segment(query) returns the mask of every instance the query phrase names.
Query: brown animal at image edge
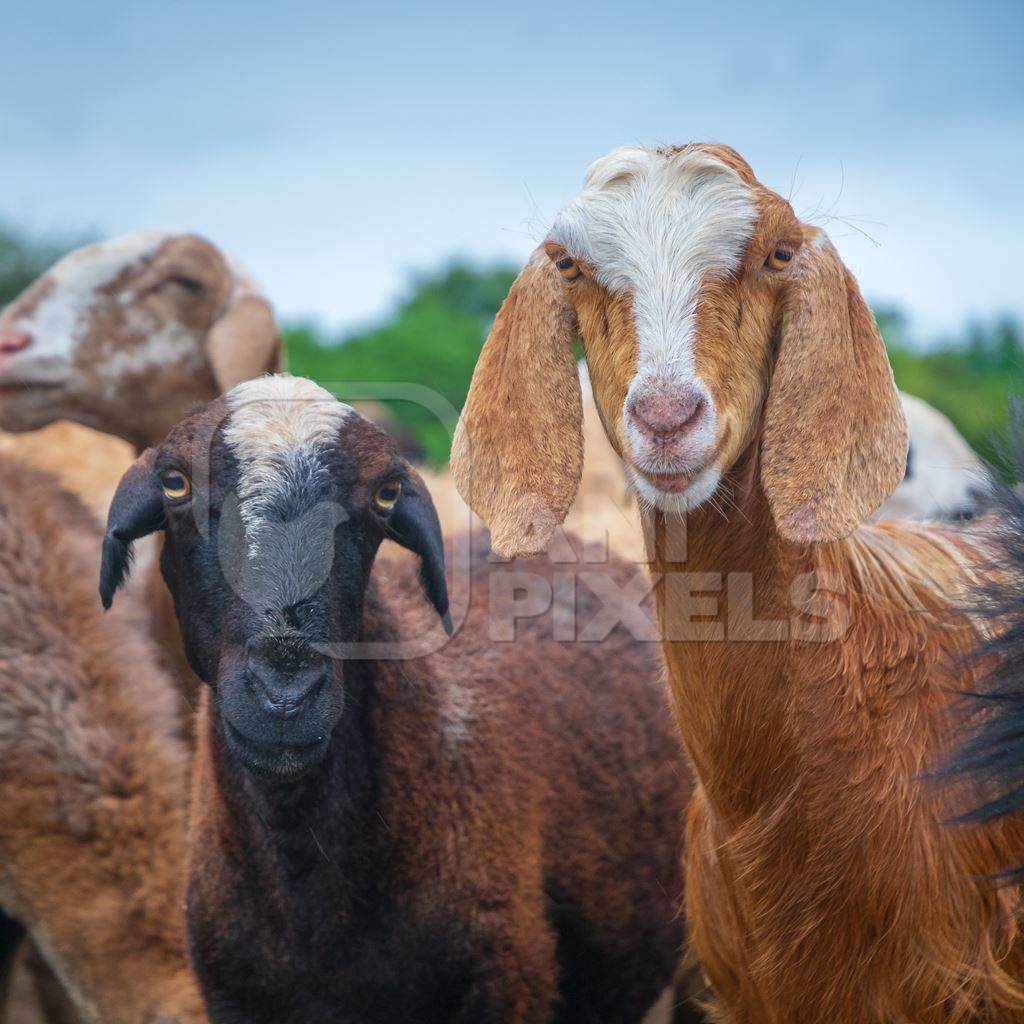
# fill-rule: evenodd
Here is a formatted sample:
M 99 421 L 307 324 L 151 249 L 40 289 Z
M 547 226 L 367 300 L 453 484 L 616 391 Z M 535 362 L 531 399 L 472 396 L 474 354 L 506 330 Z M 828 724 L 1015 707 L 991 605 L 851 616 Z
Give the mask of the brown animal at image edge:
M 98 433 L 120 438 L 138 452 L 162 440 L 172 425 L 197 403 L 208 401 L 241 381 L 281 369 L 282 346 L 272 308 L 257 284 L 227 255 L 206 239 L 189 232 L 149 230 L 81 248 L 60 261 L 0 312 L 0 427 L 17 435 L 3 438 L 5 451 L 53 473 L 88 502 L 99 502 L 104 516 L 113 488 L 133 458 L 128 447 Z M 150 611 L 149 629 L 183 697 L 182 726 L 189 731 L 200 688 L 181 655 L 176 622 L 156 565 L 152 563 L 138 581 L 140 604 Z M 155 563 L 154 551 L 146 551 L 145 560 Z M 103 484 L 113 477 L 110 491 Z

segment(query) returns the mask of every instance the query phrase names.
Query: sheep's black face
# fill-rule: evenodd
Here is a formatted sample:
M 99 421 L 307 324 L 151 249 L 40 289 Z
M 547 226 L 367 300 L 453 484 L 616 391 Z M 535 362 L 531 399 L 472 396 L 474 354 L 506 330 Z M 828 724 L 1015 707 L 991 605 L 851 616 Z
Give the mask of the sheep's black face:
M 112 508 L 107 545 L 115 545 L 126 494 L 148 494 L 149 514 L 167 529 L 161 567 L 173 597 L 188 657 L 197 674 L 211 686 L 229 751 L 251 771 L 279 778 L 297 777 L 324 759 L 345 704 L 345 665 L 361 638 L 364 595 L 379 542 L 388 535 L 421 554 L 428 593 L 443 616 L 447 611 L 440 532 L 436 514 L 419 478 L 397 454 L 384 433 L 307 381 L 279 376 L 245 384 L 178 426 L 160 449 L 146 455 L 124 480 Z M 143 483 L 128 482 L 137 469 Z
M 165 577 L 172 588 L 189 656 L 201 677 L 213 684 L 228 746 L 249 768 L 264 773 L 293 775 L 317 763 L 325 754 L 334 727 L 345 705 L 343 649 L 359 639 L 363 596 L 376 549 L 384 535 L 385 523 L 367 509 L 356 464 L 339 449 L 326 454 L 320 468 L 281 465 L 289 480 L 267 482 L 273 493 L 262 502 L 258 518 L 250 518 L 237 498 L 238 465 L 232 458 L 226 475 L 233 486 L 211 500 L 209 529 L 204 537 L 188 511 L 169 505 L 167 540 L 162 558 Z M 398 478 L 402 468 L 388 460 L 386 474 Z

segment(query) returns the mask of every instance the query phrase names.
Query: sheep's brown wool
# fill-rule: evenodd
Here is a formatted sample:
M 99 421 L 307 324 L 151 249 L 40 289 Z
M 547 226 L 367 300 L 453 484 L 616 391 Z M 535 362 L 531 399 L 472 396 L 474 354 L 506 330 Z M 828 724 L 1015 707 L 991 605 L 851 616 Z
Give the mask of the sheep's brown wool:
M 546 561 L 492 565 L 479 539 L 454 579 L 452 607 L 463 610 L 455 637 L 443 646 L 449 601 L 439 523 L 421 480 L 378 429 L 307 382 L 275 376 L 196 411 L 127 474 L 112 504 L 101 579 L 104 601 L 112 599 L 132 540 L 151 529 L 166 529 L 163 563 L 192 665 L 211 688 L 203 703 L 193 800 L 188 906 L 191 949 L 216 1024 L 344 1022 L 635 1024 L 673 978 L 682 944 L 680 856 L 687 770 L 659 682 L 657 650 L 616 625 L 603 643 L 556 643 L 547 617 L 524 622 L 514 644 L 491 641 L 491 594 L 527 574 L 550 586 L 559 568 Z M 613 581 L 617 595 L 600 600 L 582 581 L 570 601 L 576 619 L 628 617 L 632 609 L 621 591 L 636 568 L 616 561 L 589 569 Z M 188 501 L 169 501 L 160 494 L 160 474 L 171 469 L 193 477 Z M 419 559 L 376 553 L 383 538 L 395 540 Z M 391 508 L 372 502 L 384 484 L 401 494 Z M 245 517 L 240 507 L 260 496 L 259 516 Z
M 727 147 L 695 145 L 674 150 L 615 153 L 592 168 L 583 196 L 559 219 L 544 248 L 552 260 L 570 253 L 583 269 L 571 283 L 535 258 L 516 283 L 481 356 L 453 450 L 453 473 L 471 504 L 495 530 L 495 544 L 505 555 L 542 548 L 563 504 L 532 514 L 539 476 L 572 493 L 572 480 L 533 434 L 532 402 L 548 403 L 543 427 L 571 449 L 578 438 L 571 377 L 556 381 L 524 369 L 519 353 L 561 349 L 579 328 L 603 422 L 638 486 L 656 573 L 659 616 L 679 724 L 699 781 L 688 817 L 687 907 L 693 943 L 729 1024 L 855 1024 L 1004 1022 L 1024 1020 L 1024 965 L 1019 886 L 1002 886 L 990 876 L 1018 864 L 1024 829 L 1020 815 L 995 823 L 950 824 L 972 797 L 934 779 L 960 722 L 950 711 L 957 691 L 971 687 L 974 669 L 964 657 L 978 641 L 977 627 L 958 609 L 984 551 L 985 534 L 909 524 L 857 527 L 897 485 L 905 468 L 906 428 L 881 339 L 853 279 L 822 232 L 799 222 L 783 199 L 757 182 L 747 164 Z M 686 277 L 685 302 L 669 287 L 652 290 L 659 315 L 638 315 L 643 274 L 609 276 L 609 264 L 623 255 L 656 279 Z M 677 355 L 644 372 L 653 330 L 674 339 Z M 714 242 L 693 263 L 694 238 Z M 684 267 L 658 267 L 678 257 Z
M 183 899 L 188 750 L 179 733 L 172 683 L 160 669 L 128 607 L 105 619 L 96 601 L 94 587 L 100 529 L 82 504 L 45 475 L 3 458 L 0 462 L 0 803 L 0 905 L 24 925 L 63 984 L 81 1018 L 106 1024 L 197 1024 L 206 1019 L 185 952 Z

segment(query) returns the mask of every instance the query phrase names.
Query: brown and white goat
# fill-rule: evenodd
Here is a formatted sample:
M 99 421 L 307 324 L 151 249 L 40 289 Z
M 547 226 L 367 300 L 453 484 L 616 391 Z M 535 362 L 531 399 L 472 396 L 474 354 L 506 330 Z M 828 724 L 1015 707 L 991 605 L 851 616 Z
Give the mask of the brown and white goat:
M 1024 1020 L 1024 948 L 1019 886 L 1000 886 L 990 876 L 1017 863 L 1024 839 L 1022 818 L 952 826 L 948 821 L 964 804 L 930 777 L 951 743 L 953 695 L 973 681 L 962 655 L 977 643 L 977 629 L 957 607 L 979 555 L 976 538 L 949 529 L 903 523 L 859 526 L 900 482 L 907 452 L 906 428 L 883 343 L 852 276 L 823 232 L 798 220 L 785 200 L 759 183 L 745 161 L 727 146 L 695 144 L 671 150 L 619 149 L 592 166 L 581 195 L 564 210 L 512 289 L 482 351 L 456 439 L 452 468 L 463 494 L 492 530 L 495 549 L 508 556 L 541 550 L 573 499 L 581 463 L 580 404 L 570 342 L 581 334 L 602 421 L 636 484 L 653 558 L 660 623 L 679 724 L 699 780 L 687 825 L 689 930 L 725 1021 L 735 1024 L 939 1024 Z
M 184 411 L 240 381 L 278 367 L 281 346 L 271 308 L 254 283 L 215 246 L 194 234 L 148 231 L 80 249 L 59 262 L 0 313 L 0 427 L 18 433 L 0 438 L 4 454 L 50 471 L 94 508 L 105 512 L 111 493 L 137 450 L 159 439 Z M 164 588 L 155 572 L 137 583 L 149 591 L 139 607 L 149 611 L 146 628 L 160 644 L 161 655 L 186 699 L 194 699 L 199 686 L 181 655 L 176 623 Z M 64 748 L 55 736 L 49 749 L 56 754 Z M 52 771 L 58 775 L 69 770 L 67 765 L 53 764 Z
M 60 261 L 0 313 L 0 428 L 18 433 L 36 430 L 58 420 L 73 421 L 128 441 L 139 451 L 155 443 L 195 404 L 212 399 L 240 382 L 280 368 L 281 347 L 273 311 L 257 285 L 218 248 L 195 234 L 152 230 L 81 248 Z
M 190 943 L 211 1015 L 216 1024 L 344 1022 L 635 1024 L 672 979 L 681 943 L 679 848 L 687 788 L 682 752 L 659 686 L 657 651 L 615 622 L 636 611 L 615 595 L 636 570 L 615 560 L 602 570 L 615 582 L 603 611 L 611 631 L 601 643 L 557 643 L 546 619 L 530 619 L 513 643 L 491 641 L 493 602 L 507 602 L 530 573 L 552 580 L 553 563 L 489 564 L 486 541 L 465 555 L 453 592 L 459 629 L 449 643 L 439 620 L 450 623 L 445 557 L 437 514 L 420 479 L 380 430 L 308 380 L 278 376 L 243 385 L 187 418 L 128 472 L 111 506 L 100 592 L 111 602 L 135 538 L 164 529 L 163 567 L 193 666 L 210 688 L 204 700 L 192 813 L 189 897 Z M 563 597 L 562 613 L 589 621 L 603 610 L 594 590 L 581 586 Z M 385 537 L 413 551 L 419 561 L 375 558 Z
M 80 1018 L 98 1024 L 194 1024 L 207 1020 L 186 954 L 183 912 L 188 749 L 179 734 L 173 689 L 129 609 L 107 618 L 97 606 L 92 580 L 99 567 L 100 528 L 83 504 L 44 474 L 5 458 L 0 461 L 0 904 L 23 925 L 62 984 Z

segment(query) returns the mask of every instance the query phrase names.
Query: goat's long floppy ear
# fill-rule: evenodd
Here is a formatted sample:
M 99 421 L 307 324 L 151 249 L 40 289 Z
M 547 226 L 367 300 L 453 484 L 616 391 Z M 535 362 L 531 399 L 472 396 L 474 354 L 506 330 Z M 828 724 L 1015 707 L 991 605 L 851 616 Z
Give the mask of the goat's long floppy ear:
M 512 287 L 480 354 L 453 443 L 451 467 L 458 491 L 490 528 L 493 551 L 508 558 L 543 551 L 556 528 L 563 522 L 579 488 L 583 457 L 581 389 L 571 346 L 577 318 L 563 293 L 558 272 L 542 249 L 536 250 Z
M 111 503 L 103 542 L 100 576 L 100 596 L 104 608 L 110 609 L 115 594 L 126 578 L 130 567 L 133 542 L 164 527 L 164 509 L 161 490 L 154 471 L 156 449 L 146 449 L 126 472 L 120 482 Z
M 410 467 L 398 502 L 389 518 L 387 532 L 390 539 L 418 555 L 421 560 L 421 581 L 426 595 L 440 616 L 446 632 L 451 635 L 453 630 L 445 572 L 445 555 L 440 521 L 429 491 L 421 477 Z
M 803 543 L 832 541 L 846 536 L 894 490 L 904 475 L 908 445 L 907 428 L 886 351 L 873 317 L 854 279 L 823 232 L 809 239 L 801 251 L 790 282 L 778 353 L 767 401 L 762 441 L 761 478 L 776 525 L 784 539 Z
M 217 385 L 221 393 L 225 393 L 238 384 L 266 374 L 279 372 L 283 365 L 281 338 L 273 312 L 267 301 L 260 296 L 249 293 L 235 299 L 211 328 L 207 336 L 206 353 Z

